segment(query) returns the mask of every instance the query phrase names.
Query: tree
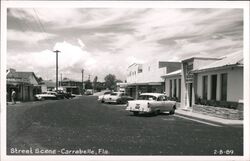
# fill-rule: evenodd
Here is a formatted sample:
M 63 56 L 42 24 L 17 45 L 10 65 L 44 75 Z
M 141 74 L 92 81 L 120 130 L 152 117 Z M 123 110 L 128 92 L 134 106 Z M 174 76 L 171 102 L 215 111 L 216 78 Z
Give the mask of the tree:
M 85 89 L 92 89 L 92 82 L 91 84 L 90 80 L 86 80 L 88 81 L 85 81 Z
M 116 76 L 112 74 L 109 74 L 105 76 L 104 81 L 105 79 L 105 84 L 108 89 L 113 90 L 115 88 L 116 84 Z
M 42 77 L 38 77 L 37 79 L 38 83 L 41 83 L 43 81 Z
M 98 77 L 96 76 L 95 75 L 93 82 L 93 89 L 96 90 Z

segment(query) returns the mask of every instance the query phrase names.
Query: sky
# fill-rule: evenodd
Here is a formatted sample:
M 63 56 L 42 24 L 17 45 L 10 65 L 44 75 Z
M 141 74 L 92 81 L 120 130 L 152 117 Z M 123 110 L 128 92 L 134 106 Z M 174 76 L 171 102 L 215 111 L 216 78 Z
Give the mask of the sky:
M 7 10 L 7 68 L 13 68 L 19 71 L 33 71 L 37 76 L 47 80 L 51 79 L 55 81 L 55 66 L 56 58 L 54 50 L 60 50 L 59 57 L 59 73 L 64 77 L 81 81 L 81 70 L 84 69 L 84 80 L 88 80 L 89 74 L 92 81 L 96 75 L 99 81 L 103 81 L 104 77 L 108 74 L 113 74 L 119 79 L 123 81 L 126 79 L 126 71 L 129 65 L 136 63 L 146 63 L 153 60 L 160 61 L 179 61 L 193 56 L 216 57 L 220 57 L 243 49 L 243 9 L 228 9 L 184 8 L 180 9 L 154 8 L 45 8 L 12 8 Z

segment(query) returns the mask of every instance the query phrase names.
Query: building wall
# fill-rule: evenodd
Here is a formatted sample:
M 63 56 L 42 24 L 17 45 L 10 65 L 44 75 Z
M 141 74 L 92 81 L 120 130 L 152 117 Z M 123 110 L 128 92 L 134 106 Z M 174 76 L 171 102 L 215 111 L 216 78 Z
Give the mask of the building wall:
M 127 83 L 141 83 L 158 82 L 163 82 L 163 79 L 160 77 L 165 74 L 166 74 L 166 68 L 160 68 L 158 67 L 158 63 L 154 63 L 150 64 L 143 64 L 143 66 L 139 65 L 140 64 L 132 66 L 127 70 Z M 138 69 L 142 69 L 142 72 L 138 72 Z
M 155 61 L 156 60 L 143 64 L 134 64 L 130 66 L 127 70 L 127 83 L 141 83 L 160 82 L 164 82 L 164 81 L 161 77 L 161 76 L 166 74 L 177 70 L 181 68 L 181 63 L 179 62 L 173 62 Z
M 197 91 L 197 85 L 198 85 L 195 79 L 196 79 L 196 76 L 192 74 L 192 70 L 199 68 L 205 65 L 207 65 L 219 59 L 209 58 L 190 58 L 192 59 L 187 59 L 182 61 L 181 70 L 181 82 L 182 80 L 181 87 L 182 85 L 181 94 L 181 106 L 187 108 L 192 107 L 195 101 L 195 94 Z
M 207 75 L 208 77 L 208 95 L 207 97 L 209 101 L 211 98 L 211 76 L 215 74 L 217 74 L 217 85 L 216 96 L 216 100 L 220 100 L 221 77 L 219 76 L 223 73 L 227 73 L 228 77 L 227 82 L 227 101 L 229 101 L 238 102 L 238 101 L 243 99 L 243 68 L 239 67 L 233 67 L 235 68 L 230 68 L 222 70 L 218 70 L 209 72 L 198 73 L 197 76 L 197 96 L 202 98 L 202 76 Z
M 32 85 L 38 85 L 38 83 L 34 76 L 33 75 L 29 77 L 29 80 Z

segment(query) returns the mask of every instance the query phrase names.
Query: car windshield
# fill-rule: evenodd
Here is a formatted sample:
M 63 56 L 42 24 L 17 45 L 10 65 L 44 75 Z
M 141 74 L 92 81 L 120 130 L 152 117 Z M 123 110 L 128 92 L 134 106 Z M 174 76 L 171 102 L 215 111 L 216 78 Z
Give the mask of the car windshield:
M 117 96 L 119 94 L 117 93 L 111 93 L 112 96 Z
M 139 100 L 149 100 L 151 98 L 154 100 L 158 99 L 154 96 L 150 95 L 140 95 L 138 99 Z
M 109 94 L 111 93 L 109 92 L 105 92 L 104 95 Z

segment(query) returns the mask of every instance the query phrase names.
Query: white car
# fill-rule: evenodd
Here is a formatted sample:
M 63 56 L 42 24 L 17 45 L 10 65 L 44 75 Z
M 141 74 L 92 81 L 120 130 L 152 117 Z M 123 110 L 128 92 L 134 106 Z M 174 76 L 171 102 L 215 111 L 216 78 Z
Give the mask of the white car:
M 105 92 L 103 93 L 105 94 L 98 96 L 98 97 L 97 101 L 100 102 L 104 103 L 104 97 L 111 94 L 111 92 L 109 91 Z
M 167 110 L 170 114 L 174 114 L 176 107 L 176 101 L 171 101 L 167 100 L 167 96 L 163 94 L 159 93 L 142 93 L 137 100 L 132 101 L 128 101 L 126 109 L 128 111 L 133 112 L 134 115 L 138 115 L 140 113 L 151 113 L 158 114 L 162 112 L 167 112 Z
M 57 93 L 52 91 L 45 91 L 47 92 L 43 92 L 42 94 L 36 94 L 35 97 L 37 100 L 54 99 L 59 99 L 57 97 Z
M 128 102 L 129 100 L 133 100 L 134 99 L 126 94 L 127 93 L 121 92 L 113 92 L 113 93 L 106 95 L 103 97 L 103 102 L 107 103 L 111 103 L 124 104 Z

